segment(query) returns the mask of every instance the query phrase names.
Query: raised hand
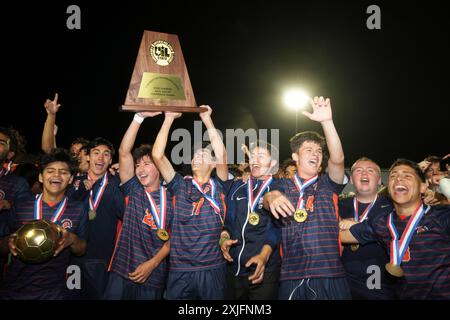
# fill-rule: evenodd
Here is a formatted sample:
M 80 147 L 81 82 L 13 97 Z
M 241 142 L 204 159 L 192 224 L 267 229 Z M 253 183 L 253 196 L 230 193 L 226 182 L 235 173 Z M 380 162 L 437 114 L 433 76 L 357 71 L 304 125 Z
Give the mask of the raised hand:
M 324 99 L 323 97 L 318 98 L 317 96 L 312 99 L 310 99 L 310 103 L 313 109 L 313 113 L 308 112 L 303 110 L 302 114 L 306 116 L 310 119 L 314 121 L 321 122 L 329 121 L 333 119 L 332 118 L 331 103 L 329 98 Z
M 165 112 L 165 116 L 166 118 L 174 120 L 175 119 L 181 117 L 182 113 L 172 112 Z
M 418 165 L 422 171 L 423 172 L 425 172 L 428 167 L 429 167 L 431 163 L 430 161 L 424 161 L 426 160 L 422 161 L 419 163 L 418 164 Z
M 150 117 L 154 117 L 163 113 L 160 111 L 155 112 L 151 112 L 147 111 L 148 112 L 142 112 L 138 113 L 143 117 L 146 118 Z
M 204 107 L 208 109 L 207 111 L 203 112 L 202 111 L 199 115 L 202 120 L 204 120 L 210 118 L 212 113 L 212 108 L 208 105 L 203 105 L 199 107 Z
M 48 114 L 56 114 L 58 111 L 61 104 L 58 104 L 58 93 L 55 93 L 55 96 L 53 100 L 47 99 L 45 103 L 44 102 L 44 106 Z

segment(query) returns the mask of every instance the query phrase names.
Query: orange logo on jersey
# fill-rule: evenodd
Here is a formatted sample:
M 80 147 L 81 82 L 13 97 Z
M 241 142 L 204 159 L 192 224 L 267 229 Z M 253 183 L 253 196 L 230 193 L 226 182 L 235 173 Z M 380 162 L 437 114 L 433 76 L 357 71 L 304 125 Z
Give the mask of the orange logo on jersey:
M 410 252 L 409 247 L 408 247 L 402 260 L 402 262 L 409 262 L 410 260 Z
M 145 210 L 145 215 L 142 221 L 145 224 L 151 227 L 151 229 L 155 229 L 156 231 L 157 227 L 156 224 L 151 213 L 150 214 L 148 209 Z
M 307 200 L 305 208 L 307 208 L 305 209 L 311 212 L 314 211 L 314 196 L 309 196 Z

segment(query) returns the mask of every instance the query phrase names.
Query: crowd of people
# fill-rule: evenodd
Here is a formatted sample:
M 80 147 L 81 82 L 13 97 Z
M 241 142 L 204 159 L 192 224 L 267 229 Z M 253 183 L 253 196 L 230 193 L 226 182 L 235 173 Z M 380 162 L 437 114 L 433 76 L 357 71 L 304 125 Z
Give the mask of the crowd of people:
M 44 103 L 47 116 L 42 135 L 42 154 L 39 158 L 26 155 L 20 133 L 0 126 L 0 299 L 137 300 L 222 300 L 288 300 L 363 299 L 376 300 L 411 299 L 450 299 L 450 154 L 443 157 L 430 156 L 421 161 L 399 159 L 390 166 L 387 185 L 381 189 L 381 170 L 377 162 L 363 155 L 351 165 L 350 174 L 345 173 L 344 151 L 333 121 L 330 100 L 319 96 L 311 100 L 312 113 L 304 111 L 305 116 L 321 125 L 324 134 L 308 131 L 298 133 L 289 140 L 292 158 L 278 164 L 278 148 L 265 141 L 256 140 L 241 148 L 249 160 L 239 165 L 227 164 L 227 151 L 213 123 L 211 106 L 199 115 L 208 132 L 210 143 L 194 143 L 190 167 L 192 175 L 183 175 L 175 169 L 168 155 L 167 145 L 172 125 L 181 114 L 173 112 L 143 112 L 135 114 L 118 147 L 118 163 L 112 164 L 117 149 L 106 138 L 76 139 L 67 150 L 56 146 L 56 118 L 60 105 L 57 95 Z M 51 221 L 57 225 L 61 232 L 52 258 L 46 262 L 31 264 L 18 258 L 17 230 L 26 223 L 40 219 Z M 156 138 L 141 146 L 134 146 L 140 127 L 160 115 L 165 118 Z M 67 268 L 74 265 L 80 267 L 81 285 L 75 288 L 67 287 Z M 355 192 L 350 196 L 341 193 L 348 182 L 354 185 Z

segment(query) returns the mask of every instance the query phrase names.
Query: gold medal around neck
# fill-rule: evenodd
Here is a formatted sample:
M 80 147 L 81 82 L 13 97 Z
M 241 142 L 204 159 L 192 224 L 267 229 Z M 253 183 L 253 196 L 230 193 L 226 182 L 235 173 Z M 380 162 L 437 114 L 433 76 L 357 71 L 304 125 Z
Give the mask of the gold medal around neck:
M 353 244 L 349 247 L 351 247 L 351 251 L 356 252 L 359 248 L 359 244 Z
M 306 210 L 304 209 L 300 209 L 296 210 L 293 216 L 295 221 L 301 223 L 305 222 L 307 220 L 308 214 Z
M 248 220 L 251 225 L 255 226 L 259 224 L 260 218 L 259 214 L 255 212 L 251 212 L 249 215 L 249 216 Z
M 399 278 L 404 276 L 404 272 L 402 268 L 400 266 L 392 264 L 393 263 L 387 263 L 385 266 L 386 270 L 392 275 Z
M 96 211 L 94 210 L 89 210 L 88 214 L 89 218 L 90 221 L 94 220 L 96 217 Z
M 157 233 L 158 238 L 162 240 L 163 241 L 165 241 L 169 240 L 169 236 L 168 232 L 164 229 L 159 229 L 158 228 Z

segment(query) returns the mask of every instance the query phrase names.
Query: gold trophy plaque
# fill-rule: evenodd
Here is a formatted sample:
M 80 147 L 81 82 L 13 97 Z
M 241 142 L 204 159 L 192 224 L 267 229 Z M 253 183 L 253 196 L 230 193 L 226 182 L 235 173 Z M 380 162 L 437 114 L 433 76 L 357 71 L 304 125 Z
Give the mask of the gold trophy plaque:
M 127 93 L 124 105 L 120 106 L 122 111 L 130 111 L 135 112 L 152 111 L 195 112 L 202 112 L 208 110 L 197 106 L 187 70 L 178 37 L 177 35 L 148 31 L 144 32 L 132 76 Z

